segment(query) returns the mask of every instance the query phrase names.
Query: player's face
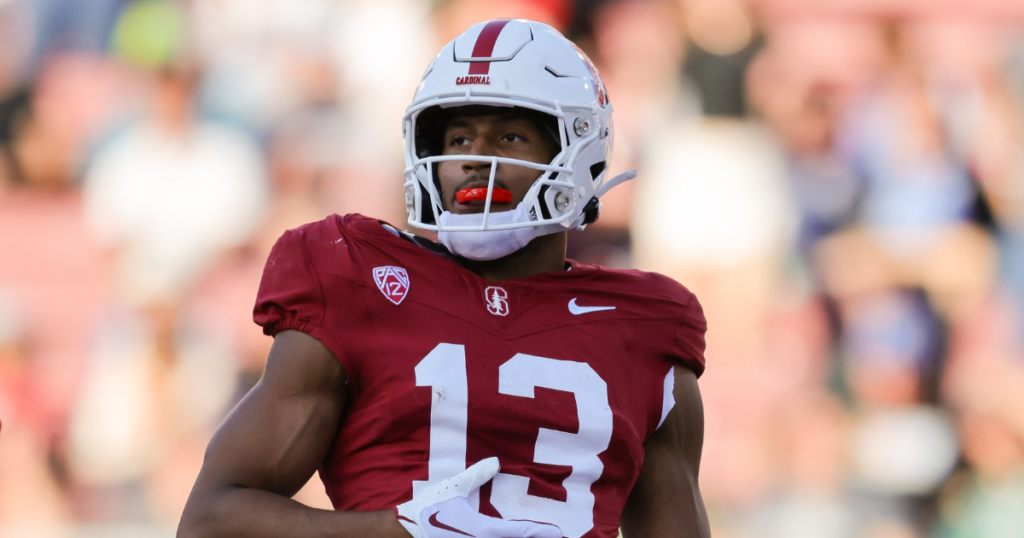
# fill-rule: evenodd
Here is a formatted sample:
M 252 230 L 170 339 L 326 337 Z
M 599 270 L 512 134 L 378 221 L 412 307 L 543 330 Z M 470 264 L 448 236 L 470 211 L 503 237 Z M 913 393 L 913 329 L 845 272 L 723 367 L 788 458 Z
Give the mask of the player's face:
M 543 128 L 527 118 L 506 114 L 459 116 L 449 121 L 444 134 L 443 155 L 473 155 L 506 157 L 546 164 L 553 159 L 556 151 L 550 136 Z M 437 166 L 445 208 L 455 214 L 465 214 L 483 212 L 484 201 L 469 201 L 462 204 L 456 200 L 456 193 L 464 189 L 487 188 L 492 163 L 479 161 L 441 161 Z M 491 212 L 509 211 L 519 204 L 542 171 L 515 165 L 498 164 L 495 176 L 495 187 L 511 191 L 512 198 L 510 202 L 499 203 L 492 200 Z

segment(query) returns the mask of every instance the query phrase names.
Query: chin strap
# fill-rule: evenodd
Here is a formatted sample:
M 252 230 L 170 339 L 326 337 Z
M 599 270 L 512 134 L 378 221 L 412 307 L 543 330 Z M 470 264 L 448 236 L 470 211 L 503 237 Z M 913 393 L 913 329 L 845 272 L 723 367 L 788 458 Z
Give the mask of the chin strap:
M 607 180 L 598 187 L 595 191 L 595 197 L 599 198 L 616 186 L 629 180 L 634 179 L 637 175 L 637 169 L 631 169 Z

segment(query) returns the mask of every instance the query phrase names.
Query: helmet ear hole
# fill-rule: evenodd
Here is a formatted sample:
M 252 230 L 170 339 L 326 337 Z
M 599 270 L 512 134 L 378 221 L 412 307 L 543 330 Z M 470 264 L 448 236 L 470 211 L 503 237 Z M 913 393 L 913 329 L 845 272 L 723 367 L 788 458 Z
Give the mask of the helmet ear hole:
M 596 181 L 600 174 L 605 170 L 606 166 L 606 161 L 600 161 L 591 166 L 590 167 L 590 171 L 592 179 Z

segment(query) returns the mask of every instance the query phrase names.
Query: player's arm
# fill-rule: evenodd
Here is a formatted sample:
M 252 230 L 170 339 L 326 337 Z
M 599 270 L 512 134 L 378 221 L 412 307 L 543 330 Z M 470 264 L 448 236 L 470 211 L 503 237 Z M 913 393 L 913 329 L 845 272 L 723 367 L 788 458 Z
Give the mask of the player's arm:
M 297 331 L 283 331 L 276 336 L 262 378 L 223 423 L 210 442 L 202 468 L 186 505 L 177 533 L 178 538 L 209 537 L 335 537 L 379 537 L 410 538 L 391 511 L 369 512 L 338 512 L 307 507 L 291 499 L 320 466 L 336 436 L 337 428 L 347 403 L 346 374 L 340 363 L 326 347 L 313 337 Z
M 675 387 L 673 393 L 676 403 L 661 426 L 645 444 L 645 454 L 643 468 L 627 502 L 621 521 L 623 537 L 628 538 L 710 538 L 708 519 L 698 485 L 698 475 L 703 439 L 703 407 L 695 373 L 686 367 L 676 366 L 674 370 Z

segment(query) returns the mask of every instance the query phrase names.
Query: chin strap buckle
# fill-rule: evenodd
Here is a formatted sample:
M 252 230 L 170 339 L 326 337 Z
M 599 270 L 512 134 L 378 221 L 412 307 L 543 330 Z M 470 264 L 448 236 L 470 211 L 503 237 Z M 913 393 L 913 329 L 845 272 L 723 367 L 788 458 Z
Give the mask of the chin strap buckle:
M 599 216 L 601 208 L 601 203 L 597 197 L 592 197 L 584 207 L 582 213 L 584 218 L 579 228 L 580 229 L 596 221 Z

